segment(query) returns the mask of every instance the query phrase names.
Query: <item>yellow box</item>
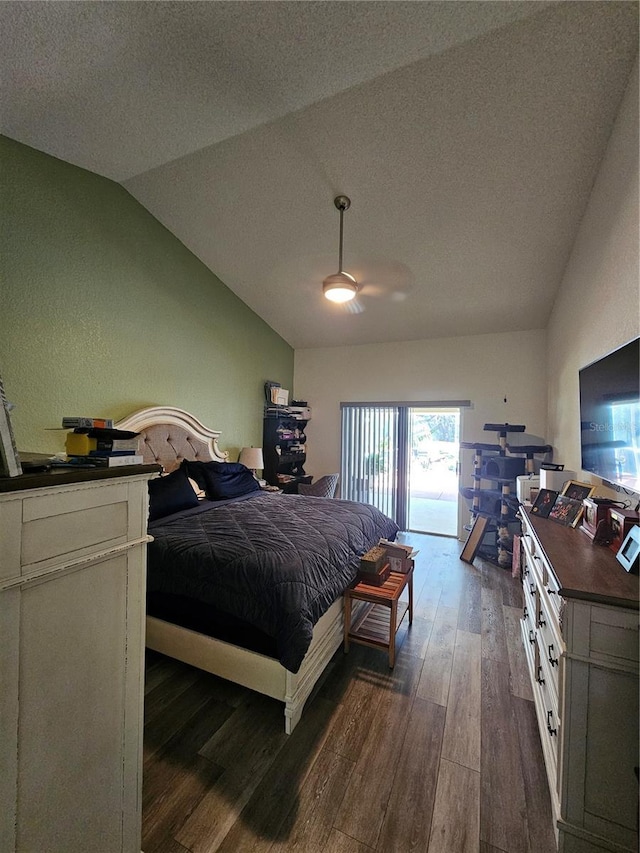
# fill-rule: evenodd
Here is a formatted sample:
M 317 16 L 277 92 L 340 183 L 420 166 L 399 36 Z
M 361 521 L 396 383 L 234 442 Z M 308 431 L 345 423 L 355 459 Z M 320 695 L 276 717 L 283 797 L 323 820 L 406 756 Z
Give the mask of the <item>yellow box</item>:
M 88 455 L 92 449 L 97 450 L 97 439 L 82 433 L 77 433 L 71 432 L 67 434 L 65 447 L 67 455 Z

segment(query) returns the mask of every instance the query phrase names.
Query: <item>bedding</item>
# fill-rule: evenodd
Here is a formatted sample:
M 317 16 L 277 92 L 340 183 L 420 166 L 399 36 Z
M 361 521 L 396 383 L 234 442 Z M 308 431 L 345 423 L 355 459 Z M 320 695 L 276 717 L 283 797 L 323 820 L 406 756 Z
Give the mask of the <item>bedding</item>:
M 148 487 L 149 499 L 149 522 L 198 505 L 198 496 L 191 482 L 183 470 L 178 469 L 168 474 L 149 481 Z
M 184 459 L 181 463 L 179 470 L 184 471 L 188 477 L 194 479 L 210 500 L 220 500 L 238 497 L 253 492 L 260 491 L 259 483 L 248 468 L 240 463 L 232 463 L 212 461 L 205 462 L 199 461 L 192 461 Z
M 311 641 L 314 624 L 355 578 L 360 556 L 381 538 L 394 539 L 398 531 L 397 525 L 373 506 L 349 501 L 288 494 L 265 493 L 261 491 L 252 491 L 237 498 L 200 503 L 197 507 L 149 522 L 149 532 L 154 539 L 148 546 L 148 588 L 150 596 L 163 593 L 195 600 L 242 620 L 273 639 L 278 660 L 290 672 L 297 673 Z

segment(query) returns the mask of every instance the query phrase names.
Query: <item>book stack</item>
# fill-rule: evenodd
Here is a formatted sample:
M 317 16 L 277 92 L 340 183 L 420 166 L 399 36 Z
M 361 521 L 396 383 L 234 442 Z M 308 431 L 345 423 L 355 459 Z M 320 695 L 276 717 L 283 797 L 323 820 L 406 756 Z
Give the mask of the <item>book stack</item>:
M 66 439 L 65 448 L 69 463 L 81 466 L 100 467 L 110 467 L 143 464 L 143 457 L 138 451 L 138 433 L 130 431 L 114 429 L 112 419 L 64 417 L 62 423 L 63 428 L 72 428 Z

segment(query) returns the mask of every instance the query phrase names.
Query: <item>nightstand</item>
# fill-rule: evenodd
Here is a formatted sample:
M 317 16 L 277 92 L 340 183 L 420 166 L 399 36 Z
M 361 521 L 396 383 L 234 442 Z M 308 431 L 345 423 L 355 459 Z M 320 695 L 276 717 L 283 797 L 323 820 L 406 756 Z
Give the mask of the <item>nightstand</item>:
M 389 667 L 394 668 L 396 648 L 395 644 L 397 631 L 406 614 L 410 627 L 413 619 L 413 566 L 407 573 L 391 572 L 384 584 L 375 586 L 362 582 L 356 582 L 344 592 L 344 652 L 348 653 L 350 641 L 357 643 L 387 650 L 389 658 Z M 362 601 L 367 604 L 352 623 L 352 601 Z M 401 598 L 404 589 L 408 588 L 408 599 Z

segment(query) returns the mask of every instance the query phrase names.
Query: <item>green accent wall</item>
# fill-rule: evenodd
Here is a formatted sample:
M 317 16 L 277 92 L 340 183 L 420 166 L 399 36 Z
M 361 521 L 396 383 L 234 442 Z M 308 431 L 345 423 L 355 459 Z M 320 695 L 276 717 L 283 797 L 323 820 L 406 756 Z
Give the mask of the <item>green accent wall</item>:
M 119 418 L 148 405 L 172 405 L 188 410 L 209 427 L 221 430 L 220 446 L 236 460 L 239 447 L 262 444 L 262 418 L 265 380 L 272 380 L 292 389 L 294 352 L 290 346 L 240 300 L 177 239 L 119 184 L 0 136 L 1 219 L 0 230 L 0 370 L 7 398 L 15 405 L 12 422 L 19 451 L 56 452 L 64 449 L 65 431 L 47 431 L 60 426 L 63 415 Z

